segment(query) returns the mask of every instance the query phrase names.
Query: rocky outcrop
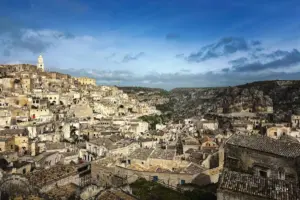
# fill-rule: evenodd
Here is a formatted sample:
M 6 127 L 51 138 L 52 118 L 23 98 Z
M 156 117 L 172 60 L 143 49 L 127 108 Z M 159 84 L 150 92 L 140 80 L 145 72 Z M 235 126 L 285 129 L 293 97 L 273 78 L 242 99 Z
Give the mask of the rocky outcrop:
M 123 90 L 126 94 L 127 92 L 128 96 L 138 100 L 141 102 L 145 102 L 150 105 L 152 106 L 156 106 L 166 104 L 169 102 L 168 92 L 162 89 L 158 88 L 154 88 L 138 87 L 118 87 L 118 89 Z
M 269 114 L 267 113 L 274 113 L 273 117 L 274 121 L 288 121 L 290 114 L 296 113 L 300 111 L 300 80 L 293 81 L 267 81 L 255 82 L 237 86 L 231 87 L 201 88 L 177 88 L 168 92 L 160 89 L 138 88 L 126 88 L 126 92 L 137 97 L 141 101 L 147 99 L 146 101 L 153 99 L 169 99 L 162 101 L 155 101 L 161 103 L 154 103 L 157 108 L 158 109 L 164 112 L 168 111 L 172 113 L 175 120 L 181 120 L 185 118 L 204 115 L 208 113 L 240 113 L 247 112 Z
M 169 94 L 170 102 L 168 108 L 174 112 L 174 117 L 180 119 L 188 117 L 196 116 L 214 112 L 224 113 L 239 112 L 270 113 L 271 113 L 273 107 L 275 119 L 288 121 L 288 115 L 295 113 L 300 106 L 300 81 L 264 81 L 262 82 L 256 82 L 238 86 L 232 87 L 208 88 L 179 88 L 171 90 Z

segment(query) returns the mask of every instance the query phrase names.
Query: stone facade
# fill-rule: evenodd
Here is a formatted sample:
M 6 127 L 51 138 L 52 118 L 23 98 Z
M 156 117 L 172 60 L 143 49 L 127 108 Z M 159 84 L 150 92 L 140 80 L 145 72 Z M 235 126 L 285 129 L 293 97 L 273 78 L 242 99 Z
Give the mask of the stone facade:
M 295 157 L 297 158 L 298 153 L 293 150 L 300 147 L 300 144 L 291 144 L 291 148 L 281 149 L 280 145 L 281 146 L 285 145 L 283 142 L 259 136 L 252 136 L 248 138 L 243 136 L 245 144 L 247 142 L 252 143 L 256 142 L 256 144 L 247 144 L 248 148 L 242 148 L 238 145 L 235 145 L 233 141 L 235 138 L 230 138 L 225 147 L 225 168 L 240 171 L 251 174 L 257 176 L 261 176 L 270 178 L 288 180 L 293 182 L 298 183 L 298 171 L 297 169 L 298 165 L 295 161 Z M 273 142 L 274 148 L 270 146 L 272 144 L 261 144 L 267 141 Z M 242 139 L 242 136 L 231 136 L 238 138 Z M 264 151 L 262 150 L 265 148 L 269 148 Z M 256 146 L 257 144 L 257 148 L 253 148 Z M 259 145 L 265 145 L 260 147 Z M 280 151 L 276 151 L 277 148 Z M 266 150 L 270 150 L 267 153 Z M 250 139 L 255 138 L 252 140 Z
M 73 78 L 81 84 L 84 85 L 96 85 L 96 80 L 91 78 L 85 77 L 80 77 L 76 78 Z
M 291 118 L 292 127 L 295 128 L 300 128 L 300 115 L 292 115 Z
M 286 135 L 290 135 L 291 130 L 290 127 L 278 126 L 273 127 L 267 128 L 267 136 L 272 138 L 275 139 L 279 139 L 281 136 Z

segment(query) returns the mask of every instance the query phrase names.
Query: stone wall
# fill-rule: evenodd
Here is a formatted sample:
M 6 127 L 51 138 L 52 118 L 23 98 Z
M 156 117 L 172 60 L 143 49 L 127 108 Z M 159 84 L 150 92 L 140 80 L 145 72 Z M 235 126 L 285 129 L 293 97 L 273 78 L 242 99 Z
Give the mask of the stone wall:
M 137 177 L 145 178 L 147 180 L 152 181 L 154 176 L 156 176 L 158 181 L 167 185 L 169 185 L 175 187 L 183 180 L 187 183 L 191 183 L 195 176 L 196 175 L 191 174 L 177 173 L 168 173 L 150 172 L 140 171 L 128 169 L 118 166 L 116 166 L 115 170 L 115 174 L 119 175 L 120 176 L 126 178 L 128 183 L 131 183 L 135 181 Z
M 2 152 L 6 151 L 6 142 L 4 141 L 0 141 L 0 152 Z
M 117 155 L 121 155 L 126 156 L 128 155 L 136 149 L 140 147 L 141 146 L 137 143 L 133 143 L 129 145 L 122 148 L 113 149 L 109 151 L 109 154 Z
M 156 166 L 161 166 L 162 168 L 166 168 L 170 170 L 172 170 L 174 168 L 184 168 L 188 166 L 189 164 L 189 162 L 180 160 L 170 160 L 160 159 L 148 158 L 148 161 L 149 165 Z
M 46 168 L 50 168 L 48 167 L 54 166 L 59 162 L 60 162 L 63 156 L 61 155 L 63 154 L 58 153 L 54 153 L 52 154 L 47 156 L 40 161 L 39 160 L 37 164 L 36 162 L 37 167 Z
M 22 174 L 26 174 L 31 172 L 32 167 L 31 163 L 29 163 L 25 165 L 17 169 L 18 168 L 13 168 L 12 174 L 13 173 Z
M 80 185 L 80 179 L 79 174 L 74 174 L 76 175 L 71 175 L 67 177 L 57 180 L 47 184 L 48 185 L 43 186 L 40 190 L 41 192 L 45 192 L 49 191 L 55 187 L 59 186 L 63 186 L 68 184 L 73 183 L 77 185 Z

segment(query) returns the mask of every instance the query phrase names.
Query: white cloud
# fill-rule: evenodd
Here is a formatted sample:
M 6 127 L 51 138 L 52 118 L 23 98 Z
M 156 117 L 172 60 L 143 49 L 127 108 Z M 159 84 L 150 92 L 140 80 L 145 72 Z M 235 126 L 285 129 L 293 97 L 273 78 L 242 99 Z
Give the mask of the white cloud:
M 4 45 L 0 46 L 0 58 L 3 63 L 29 63 L 35 64 L 39 53 L 43 54 L 46 68 L 50 68 L 75 75 L 79 75 L 83 74 L 97 78 L 98 83 L 109 84 L 121 83 L 124 85 L 139 85 L 172 88 L 170 87 L 199 86 L 204 86 L 241 83 L 243 81 L 250 81 L 258 79 L 273 77 L 276 75 L 282 75 L 282 72 L 288 73 L 293 72 L 297 73 L 299 70 L 298 66 L 293 66 L 288 69 L 265 70 L 263 78 L 256 74 L 247 75 L 222 73 L 222 69 L 231 67 L 228 61 L 244 57 L 249 57 L 249 52 L 236 52 L 232 54 L 216 58 L 203 61 L 198 63 L 188 62 L 182 58 L 177 58 L 176 55 L 183 53 L 185 57 L 193 52 L 197 52 L 204 44 L 186 43 L 169 43 L 163 39 L 152 39 L 140 37 L 132 37 L 118 33 L 103 33 L 97 36 L 83 35 L 79 35 L 75 36 L 54 30 L 45 29 L 41 30 L 25 29 L 20 29 L 17 33 L 18 38 L 13 34 L 0 35 L 0 39 L 8 42 L 8 46 Z M 144 54 L 136 59 L 126 63 L 122 62 L 125 55 L 137 55 L 144 51 Z M 264 46 L 264 53 L 268 53 L 278 49 L 274 43 L 269 46 Z M 11 55 L 2 54 L 8 47 Z M 285 47 L 289 51 L 296 46 Z M 262 60 L 263 63 L 269 60 Z M 286 74 L 282 77 L 287 77 Z

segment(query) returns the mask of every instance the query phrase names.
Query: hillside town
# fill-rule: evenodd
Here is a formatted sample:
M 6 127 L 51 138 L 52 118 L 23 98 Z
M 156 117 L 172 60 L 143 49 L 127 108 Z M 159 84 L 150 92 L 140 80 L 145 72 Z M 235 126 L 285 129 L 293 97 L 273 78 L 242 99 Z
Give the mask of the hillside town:
M 162 120 L 161 116 L 167 114 L 158 108 L 169 101 L 168 97 L 158 94 L 151 95 L 144 98 L 145 91 L 132 95 L 115 86 L 99 86 L 95 79 L 87 77 L 73 77 L 67 74 L 49 71 L 44 63 L 43 57 L 39 55 L 36 65 L 22 64 L 0 66 L 0 199 L 65 199 L 96 200 L 143 199 L 132 185 L 137 181 L 143 180 L 155 183 L 173 191 L 182 193 L 214 185 L 216 190 L 213 194 L 217 200 L 260 200 L 264 199 L 291 200 L 300 199 L 299 181 L 300 173 L 300 110 L 289 115 L 289 121 L 274 123 L 271 119 L 274 111 L 272 100 L 268 99 L 265 107 L 258 105 L 255 110 L 247 108 L 239 110 L 216 107 L 211 112 L 179 120 Z M 149 117 L 161 119 L 154 123 L 147 120 Z M 235 106 L 243 105 L 242 97 L 240 102 L 235 102 Z

